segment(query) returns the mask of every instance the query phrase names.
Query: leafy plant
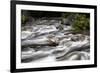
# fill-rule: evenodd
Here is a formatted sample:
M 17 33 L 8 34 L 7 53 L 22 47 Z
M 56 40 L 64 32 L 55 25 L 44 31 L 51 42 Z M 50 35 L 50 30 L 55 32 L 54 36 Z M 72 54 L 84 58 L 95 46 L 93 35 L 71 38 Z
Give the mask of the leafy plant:
M 22 15 L 21 18 L 21 23 L 24 24 L 28 21 L 28 16 Z
M 74 24 L 72 26 L 74 31 L 77 32 L 85 32 L 89 31 L 90 27 L 90 19 L 88 14 L 76 14 L 77 16 L 75 20 L 74 19 Z
M 69 16 L 74 14 L 75 13 L 67 12 L 66 13 L 62 13 L 62 16 L 63 18 L 67 18 Z

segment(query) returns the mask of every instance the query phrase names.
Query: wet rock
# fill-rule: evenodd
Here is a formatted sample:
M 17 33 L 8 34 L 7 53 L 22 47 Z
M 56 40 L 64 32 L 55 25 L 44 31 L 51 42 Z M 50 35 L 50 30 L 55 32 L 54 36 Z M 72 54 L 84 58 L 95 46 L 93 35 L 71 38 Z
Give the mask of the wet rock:
M 90 58 L 90 56 L 88 52 L 80 51 L 76 51 L 71 53 L 67 56 L 69 56 L 68 59 L 69 60 L 89 60 Z
M 22 31 L 21 34 L 21 39 L 23 40 L 28 38 L 28 36 L 29 36 L 33 33 L 29 31 Z
M 67 46 L 65 47 L 70 47 L 72 44 L 73 42 L 69 39 L 71 38 L 65 38 L 61 40 L 59 44 L 60 45 Z
M 90 58 L 90 57 L 89 53 L 82 51 L 75 51 L 73 52 L 72 52 L 61 58 L 56 58 L 57 61 L 66 60 L 89 60 Z
M 34 52 L 35 52 L 35 48 L 29 47 L 25 47 L 27 48 L 22 48 L 21 51 L 24 52 L 29 52 L 27 51 L 32 52 L 30 51 Z
M 73 45 L 69 47 L 63 52 L 64 53 L 58 56 L 55 57 L 58 59 L 64 59 L 65 57 L 66 56 L 71 53 L 75 51 L 80 51 L 90 48 L 90 45 L 88 41 L 84 40 L 83 42 L 75 42 L 72 44 Z
M 55 31 L 57 31 L 56 27 L 52 26 L 44 26 L 37 31 L 37 32 L 41 34 L 45 33 L 49 33 Z
M 37 48 L 37 51 L 41 51 L 39 50 L 46 52 L 48 51 L 49 53 L 51 50 L 55 50 L 55 47 L 51 46 L 41 46 Z
M 33 27 L 28 25 L 26 26 L 22 26 L 21 28 L 22 32 L 25 31 L 30 31 L 34 28 Z
M 57 46 L 56 49 L 51 53 L 55 55 L 60 54 L 64 52 L 66 48 L 66 45 L 65 47 L 63 46 Z
M 37 60 L 39 60 L 48 56 L 49 54 L 50 53 L 46 53 L 43 51 L 37 51 L 39 52 L 35 52 L 31 54 L 27 54 L 26 52 L 26 54 L 22 54 L 21 58 L 21 62 L 25 63 L 30 62 Z
M 31 40 L 28 40 L 22 41 L 22 45 L 21 43 L 22 47 L 33 46 L 51 46 L 49 45 L 54 46 L 58 45 L 58 43 L 56 39 L 54 38 L 41 37 L 37 38 L 35 38 Z
M 90 56 L 89 54 L 90 52 L 90 37 L 87 35 L 75 33 L 75 34 L 71 32 L 72 27 L 69 25 L 66 24 L 70 24 L 71 20 L 70 21 L 70 22 L 66 20 L 65 20 L 63 25 L 61 22 L 61 20 L 57 19 L 58 20 L 54 19 L 38 18 L 40 19 L 36 19 L 35 21 L 30 24 L 33 24 L 29 26 L 25 26 L 22 28 L 21 37 L 21 41 L 22 53 L 21 58 L 22 63 L 25 63 L 44 60 L 46 57 L 51 56 L 49 57 L 53 56 L 54 57 L 50 59 L 53 59 L 54 61 L 71 60 L 88 60 Z

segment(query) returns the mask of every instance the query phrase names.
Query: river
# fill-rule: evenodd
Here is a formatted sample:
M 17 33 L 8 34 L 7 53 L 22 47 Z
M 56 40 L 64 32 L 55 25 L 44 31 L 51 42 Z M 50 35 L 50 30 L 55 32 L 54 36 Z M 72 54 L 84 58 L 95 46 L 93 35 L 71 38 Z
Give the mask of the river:
M 22 63 L 39 62 L 44 62 L 59 61 L 76 60 L 89 60 L 90 58 L 90 39 L 89 35 L 85 35 L 80 33 L 74 34 L 71 32 L 72 28 L 72 26 L 67 24 L 62 24 L 60 20 L 54 19 L 47 20 L 45 19 L 40 19 L 34 22 L 32 22 L 31 21 L 31 25 L 29 25 L 30 23 L 29 22 L 25 23 L 28 25 L 23 26 L 22 25 L 21 31 L 22 29 L 21 34 L 22 35 L 21 40 L 22 44 L 21 45 L 22 49 L 21 47 L 21 61 Z

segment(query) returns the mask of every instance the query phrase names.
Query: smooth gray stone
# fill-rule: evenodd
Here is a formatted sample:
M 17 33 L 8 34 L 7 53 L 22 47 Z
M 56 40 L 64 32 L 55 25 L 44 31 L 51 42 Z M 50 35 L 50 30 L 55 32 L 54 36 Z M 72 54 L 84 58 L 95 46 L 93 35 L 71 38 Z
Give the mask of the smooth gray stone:
M 21 61 L 22 63 L 26 63 L 38 60 L 42 60 L 41 59 L 46 57 L 50 54 L 48 53 L 43 52 L 45 51 L 37 51 L 39 52 L 34 52 L 30 54 L 25 53 L 27 54 L 23 53 L 25 54 L 22 53 Z
M 80 51 L 75 51 L 73 52 L 72 52 L 61 58 L 56 58 L 57 61 L 68 60 L 89 60 L 90 58 L 90 56 L 88 52 Z
M 67 45 L 65 51 L 64 50 L 63 54 L 56 56 L 57 59 L 61 58 L 65 58 L 63 57 L 65 56 L 72 52 L 77 51 L 84 51 L 86 49 L 90 49 L 90 43 L 89 42 L 85 40 L 86 41 L 80 42 L 77 43 L 77 45 L 75 41 L 72 45 L 72 46 L 67 47 Z M 75 46 L 75 44 L 76 44 L 76 45 Z
M 44 38 L 36 38 L 38 39 L 28 40 L 22 41 L 21 46 L 23 47 L 36 46 L 54 46 L 58 45 L 58 41 L 57 43 L 56 39 L 52 39 Z
M 21 39 L 24 40 L 28 38 L 32 33 L 33 32 L 27 31 L 22 31 L 21 34 Z
M 83 47 L 74 47 L 69 49 L 71 50 L 67 51 L 64 52 L 67 52 L 62 55 L 56 57 L 56 59 L 58 59 L 62 58 L 62 59 L 66 56 L 72 52 L 77 51 L 82 51 L 82 49 L 86 49 L 90 47 L 91 46 L 87 46 Z

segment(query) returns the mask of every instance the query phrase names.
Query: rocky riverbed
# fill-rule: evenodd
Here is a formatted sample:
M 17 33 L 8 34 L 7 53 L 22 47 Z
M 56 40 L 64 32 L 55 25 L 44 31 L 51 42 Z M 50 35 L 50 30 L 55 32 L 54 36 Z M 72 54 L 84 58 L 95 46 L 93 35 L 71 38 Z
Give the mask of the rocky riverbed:
M 21 61 L 22 63 L 37 62 L 35 61 L 43 62 L 48 61 L 46 62 L 53 61 L 57 61 L 78 60 L 89 60 L 90 58 L 90 39 L 89 35 L 87 35 L 79 33 L 72 33 L 72 26 L 68 24 L 62 24 L 60 20 L 56 19 L 52 19 L 48 20 L 44 19 L 40 19 L 32 22 L 31 23 L 27 22 L 28 25 L 23 26 L 22 25 L 21 32 L 22 30 L 21 35 L 21 44 L 22 42 L 21 47 L 22 47 L 21 52 Z M 31 24 L 30 26 L 29 24 Z

